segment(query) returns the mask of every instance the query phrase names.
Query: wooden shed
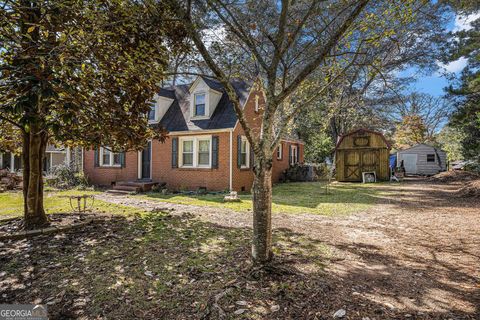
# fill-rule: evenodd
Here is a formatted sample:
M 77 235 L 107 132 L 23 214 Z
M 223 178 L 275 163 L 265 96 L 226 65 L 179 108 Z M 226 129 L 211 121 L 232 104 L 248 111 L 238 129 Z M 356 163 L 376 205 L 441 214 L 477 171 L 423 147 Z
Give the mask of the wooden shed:
M 342 136 L 338 141 L 335 152 L 336 170 L 336 177 L 337 181 L 346 181 L 355 182 L 362 181 L 362 172 L 375 172 L 377 180 L 389 180 L 390 176 L 389 169 L 389 159 L 390 145 L 381 133 L 365 129 L 358 129 Z

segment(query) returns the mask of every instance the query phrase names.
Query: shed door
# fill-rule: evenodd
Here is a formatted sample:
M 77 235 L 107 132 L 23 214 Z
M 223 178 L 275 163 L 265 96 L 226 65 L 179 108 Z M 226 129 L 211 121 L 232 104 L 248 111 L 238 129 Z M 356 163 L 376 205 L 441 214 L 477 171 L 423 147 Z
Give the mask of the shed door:
M 345 151 L 345 157 L 344 161 L 345 167 L 345 173 L 344 177 L 346 181 L 358 181 L 361 179 L 360 162 L 360 155 L 359 151 Z
M 406 173 L 409 174 L 416 174 L 417 172 L 417 154 L 400 154 L 399 156 L 399 160 L 400 160 L 398 165 L 400 165 L 401 161 L 403 160 Z
M 362 154 L 361 161 L 362 162 L 361 167 L 361 171 L 364 172 L 371 172 L 375 171 L 378 176 L 379 155 L 379 154 L 378 150 L 365 150 L 360 154 Z
M 350 150 L 345 152 L 345 174 L 344 176 L 346 181 L 362 181 L 362 172 L 376 172 L 378 176 L 379 158 L 379 154 L 378 150 Z

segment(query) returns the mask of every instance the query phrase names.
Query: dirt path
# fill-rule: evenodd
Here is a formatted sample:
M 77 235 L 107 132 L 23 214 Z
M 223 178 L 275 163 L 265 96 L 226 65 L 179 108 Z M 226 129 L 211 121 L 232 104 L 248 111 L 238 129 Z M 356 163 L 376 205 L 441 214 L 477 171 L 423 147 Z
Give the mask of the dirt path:
M 335 292 L 335 299 L 347 309 L 353 305 L 373 305 L 387 308 L 407 318 L 454 319 L 480 319 L 480 207 L 478 200 L 455 198 L 452 192 L 459 186 L 451 185 L 432 184 L 420 179 L 414 179 L 405 183 L 380 186 L 381 192 L 377 203 L 372 209 L 345 217 L 328 217 L 307 214 L 303 215 L 276 214 L 273 218 L 273 225 L 276 230 L 286 230 L 294 234 L 303 235 L 325 244 L 332 255 L 326 270 L 329 276 L 324 280 Z M 251 213 L 242 213 L 211 207 L 199 207 L 164 203 L 132 197 L 101 195 L 101 200 L 150 209 L 168 209 L 175 213 L 190 212 L 202 220 L 228 227 L 251 227 Z

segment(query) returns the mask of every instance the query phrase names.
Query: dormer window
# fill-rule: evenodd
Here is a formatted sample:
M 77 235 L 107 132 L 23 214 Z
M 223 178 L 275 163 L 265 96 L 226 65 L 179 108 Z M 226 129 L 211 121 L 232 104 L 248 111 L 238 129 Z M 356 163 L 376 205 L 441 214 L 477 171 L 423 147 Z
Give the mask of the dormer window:
M 205 102 L 206 94 L 204 93 L 196 93 L 194 96 L 195 101 L 194 104 L 194 116 L 205 116 Z
M 150 106 L 150 108 L 147 114 L 148 122 L 150 124 L 154 124 L 159 123 L 170 107 L 174 101 L 175 100 L 169 97 L 155 95 L 154 100 Z
M 156 106 L 154 102 L 150 107 L 150 109 L 148 113 L 148 120 L 151 121 L 155 121 L 156 111 Z
M 209 119 L 213 114 L 221 98 L 223 93 L 217 90 L 219 89 L 217 85 L 213 87 L 214 81 L 209 79 L 208 84 L 202 77 L 198 77 L 191 86 L 189 90 L 190 95 L 189 99 L 190 107 L 190 118 L 193 120 L 202 120 Z

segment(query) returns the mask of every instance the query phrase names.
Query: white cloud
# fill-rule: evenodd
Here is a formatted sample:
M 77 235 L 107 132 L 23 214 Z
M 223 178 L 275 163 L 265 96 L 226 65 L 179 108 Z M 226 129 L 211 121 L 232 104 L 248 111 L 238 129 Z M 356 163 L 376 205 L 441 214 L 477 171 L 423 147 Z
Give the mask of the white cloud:
M 468 30 L 472 28 L 471 23 L 476 20 L 480 18 L 480 12 L 477 12 L 466 16 L 462 15 L 457 15 L 455 18 L 455 23 L 452 31 L 457 32 L 455 31 Z
M 457 60 L 451 62 L 447 64 L 444 64 L 438 61 L 437 60 L 437 65 L 441 68 L 448 72 L 453 73 L 459 72 L 463 70 L 467 64 L 467 59 L 463 57 L 462 57 Z

